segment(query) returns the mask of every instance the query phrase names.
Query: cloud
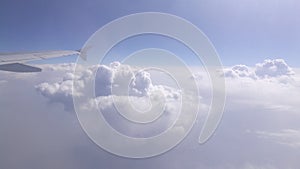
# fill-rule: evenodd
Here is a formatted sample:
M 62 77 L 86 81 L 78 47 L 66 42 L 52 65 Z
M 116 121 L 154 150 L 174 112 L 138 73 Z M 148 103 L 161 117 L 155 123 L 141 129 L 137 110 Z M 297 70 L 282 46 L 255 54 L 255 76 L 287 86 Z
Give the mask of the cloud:
M 277 168 L 271 165 L 256 165 L 248 163 L 244 165 L 241 169 L 277 169 Z
M 100 109 L 111 126 L 120 132 L 130 136 L 139 137 L 146 137 L 155 135 L 167 128 L 171 125 L 177 114 L 182 91 L 172 85 L 158 83 L 157 76 L 151 72 L 145 71 L 139 74 L 138 68 L 114 62 L 109 65 L 98 65 L 82 71 L 78 75 L 73 74 L 74 64 L 41 65 L 43 72 L 28 74 L 0 73 L 1 80 L 7 81 L 0 84 L 1 90 L 0 104 L 1 108 L 0 119 L 0 134 L 1 138 L 0 167 L 5 168 L 78 168 L 156 168 L 160 169 L 173 168 L 242 169 L 261 169 L 300 168 L 297 157 L 300 156 L 299 149 L 299 125 L 300 82 L 299 74 L 258 77 L 255 72 L 256 68 L 240 65 L 230 68 L 231 74 L 226 76 L 226 86 L 227 96 L 225 112 L 221 123 L 215 135 L 206 143 L 200 146 L 197 142 L 201 131 L 205 115 L 210 105 L 211 95 L 207 94 L 211 92 L 209 78 L 205 72 L 196 72 L 194 78 L 197 82 L 201 98 L 201 111 L 204 115 L 198 118 L 191 132 L 185 140 L 172 150 L 160 156 L 148 159 L 134 160 L 117 157 L 106 152 L 92 143 L 82 130 L 73 110 L 72 95 L 72 82 L 74 78 L 82 88 L 77 94 L 83 94 L 86 81 L 96 75 L 96 89 L 97 97 L 86 104 L 87 109 L 95 106 Z M 128 90 L 132 106 L 139 110 L 147 109 L 149 105 L 149 95 L 162 94 L 166 97 L 167 105 L 161 120 L 154 124 L 147 126 L 142 126 L 130 124 L 117 113 L 113 102 L 112 97 L 125 108 L 129 108 L 125 100 L 127 95 L 117 90 L 129 82 L 131 82 Z M 282 77 L 293 78 L 285 83 L 281 82 Z M 186 130 L 178 125 L 178 133 Z M 191 77 L 181 77 L 188 83 Z M 181 123 L 189 123 L 183 119 Z M 244 131 L 255 131 L 250 133 Z M 111 91 L 116 92 L 115 96 Z
M 46 82 L 42 83 L 35 86 L 37 91 L 52 103 L 62 103 L 67 111 L 74 112 L 72 97 L 74 94 L 72 90 L 73 80 L 80 85 L 82 89 L 76 92 L 77 96 L 84 95 L 86 82 L 95 76 L 95 85 L 96 97 L 84 104 L 83 109 L 87 111 L 95 107 L 99 108 L 105 117 L 107 121 L 119 131 L 126 135 L 138 137 L 146 137 L 158 135 L 167 129 L 172 126 L 177 117 L 180 112 L 181 104 L 181 90 L 165 85 L 153 84 L 151 74 L 145 70 L 140 71 L 136 68 L 131 67 L 127 65 L 123 65 L 118 62 L 114 62 L 109 65 L 110 66 L 102 65 L 93 66 L 81 72 L 76 76 L 69 72 L 64 75 L 59 82 L 50 83 Z M 163 113 L 159 119 L 147 126 L 128 123 L 128 121 L 121 116 L 120 116 L 118 111 L 120 110 L 126 113 L 130 116 L 134 116 L 134 113 L 141 113 L 146 112 L 155 106 L 159 106 L 163 100 L 164 102 Z M 200 103 L 199 108 L 200 113 L 204 113 L 209 108 L 204 104 Z M 189 119 L 179 123 L 179 124 L 190 123 Z M 191 100 L 185 100 L 184 103 L 192 104 Z M 120 105 L 119 109 L 116 109 L 115 104 Z M 189 114 L 186 114 L 184 119 L 188 119 Z M 133 113 L 132 108 L 133 107 L 135 111 Z M 125 85 L 125 93 L 123 88 Z M 127 90 L 129 95 L 126 95 Z M 152 103 L 149 99 L 152 98 Z M 175 126 L 179 128 L 182 126 Z M 186 130 L 184 128 L 180 130 Z
M 270 141 L 283 145 L 289 146 L 292 148 L 300 148 L 300 130 L 290 129 L 282 129 L 282 130 L 275 132 L 260 131 L 256 131 L 255 134 L 260 138 L 265 139 L 269 141 Z
M 151 137 L 158 135 L 163 132 L 170 127 L 172 127 L 173 123 L 177 120 L 177 117 L 180 112 L 180 100 L 174 100 L 166 102 L 165 108 L 158 111 L 163 111 L 160 117 L 156 120 L 146 125 L 144 124 L 133 123 L 129 121 L 119 114 L 122 110 L 122 114 L 128 117 L 145 113 L 150 113 L 146 111 L 149 106 L 157 104 L 154 102 L 149 104 L 148 98 L 144 97 L 134 96 L 130 96 L 131 103 L 128 103 L 128 96 L 102 96 L 95 99 L 90 100 L 87 104 L 84 104 L 83 110 L 88 111 L 92 108 L 98 108 L 105 118 L 108 123 L 115 129 L 125 135 L 133 137 L 140 137 L 144 138 Z M 131 111 L 133 106 L 137 111 Z M 119 105 L 117 110 L 115 104 Z
M 263 164 L 265 165 L 259 164 L 261 165 L 257 164 L 253 164 L 249 162 L 246 163 L 238 166 L 234 166 L 229 164 L 225 164 L 221 166 L 215 167 L 202 167 L 200 168 L 213 169 L 279 169 L 279 168 L 272 166 L 274 165 L 268 164 Z
M 72 103 L 73 105 L 72 98 L 72 86 L 73 82 L 70 80 L 65 80 L 59 83 L 51 83 L 53 84 L 46 83 L 42 83 L 36 86 L 36 90 L 40 93 L 45 97 L 47 98 L 52 102 L 60 103 L 60 102 L 64 104 L 66 110 L 71 111 L 73 110 Z M 64 79 L 66 79 L 65 77 Z
M 154 87 L 153 86 L 151 78 L 150 73 L 145 71 L 140 71 L 142 72 L 139 72 L 134 76 L 131 84 L 130 84 L 132 91 L 133 91 L 138 94 L 143 96 L 144 95 L 149 95 L 150 89 Z
M 114 62 L 109 65 L 111 66 L 101 65 L 93 66 L 86 70 L 82 70 L 79 75 L 75 76 L 74 74 L 69 72 L 64 75 L 60 82 L 56 82 L 52 83 L 46 82 L 36 85 L 36 90 L 52 102 L 62 102 L 65 106 L 66 110 L 73 110 L 72 94 L 73 80 L 82 87 L 82 91 L 80 93 L 76 93 L 78 96 L 84 94 L 85 82 L 92 79 L 95 75 L 95 91 L 96 97 L 107 96 L 112 95 L 112 91 L 112 90 L 116 91 L 113 94 L 122 96 L 128 94 L 130 96 L 134 96 L 145 97 L 150 95 L 150 94 L 158 91 L 168 98 L 179 99 L 180 95 L 180 91 L 174 89 L 174 88 L 162 85 L 153 85 L 150 73 L 146 71 L 138 71 L 134 68 L 127 65 L 122 65 L 118 62 Z
M 256 64 L 255 68 L 255 72 L 258 77 L 263 78 L 273 77 L 286 76 L 290 76 L 295 74 L 292 70 L 283 59 L 278 59 L 272 60 L 268 59 L 261 63 Z
M 245 78 L 245 77 L 249 78 L 256 79 L 256 75 L 255 74 L 250 68 L 245 65 L 237 65 L 233 66 L 233 67 L 229 69 L 225 69 L 224 71 L 224 75 L 225 77 L 236 78 Z
M 276 59 L 272 60 L 269 59 L 265 60 L 261 63 L 257 63 L 254 68 L 249 67 L 245 65 L 236 65 L 230 68 L 228 68 L 224 69 L 224 77 L 229 78 L 241 78 L 260 79 L 270 79 L 272 78 L 279 81 L 283 82 L 287 82 L 287 81 L 292 79 L 293 75 L 295 75 L 295 73 L 292 69 L 292 68 L 288 66 L 286 62 L 282 59 Z
M 5 83 L 8 82 L 4 80 L 0 80 L 0 85 Z
M 107 96 L 112 94 L 122 96 L 127 95 L 134 96 L 145 97 L 154 92 L 158 91 L 164 95 L 178 100 L 181 91 L 177 90 L 173 87 L 164 85 L 154 84 L 150 73 L 146 71 L 138 71 L 138 69 L 127 65 L 123 65 L 118 62 L 112 62 L 109 66 L 103 65 L 94 66 L 82 71 L 76 78 L 74 74 L 73 75 L 74 65 L 67 65 L 59 66 L 56 68 L 48 68 L 48 70 L 54 71 L 55 70 L 60 73 L 60 78 L 53 82 L 46 82 L 36 85 L 36 90 L 52 102 L 63 103 L 66 109 L 67 110 L 73 111 L 72 92 L 73 79 L 83 87 L 81 93 L 76 93 L 79 95 L 84 93 L 85 82 L 95 76 L 95 89 L 96 97 Z M 227 80 L 227 93 L 234 98 L 230 101 L 247 102 L 247 100 L 251 99 L 250 104 L 258 104 L 262 105 L 267 109 L 279 109 L 289 111 L 295 111 L 295 105 L 297 105 L 299 100 L 296 96 L 299 92 L 293 92 L 290 94 L 295 96 L 295 100 L 288 99 L 291 97 L 285 94 L 291 90 L 296 91 L 298 83 L 288 77 L 292 75 L 290 71 L 283 73 L 273 77 L 267 76 L 257 76 L 255 72 L 261 68 L 251 68 L 244 65 L 236 65 L 229 69 L 224 69 L 224 74 Z M 204 96 L 205 103 L 209 104 L 211 97 L 210 92 L 209 79 L 205 73 L 201 72 L 197 72 L 191 80 L 195 79 L 199 87 L 200 95 Z M 270 62 L 280 65 L 286 62 L 277 59 L 272 61 L 268 60 L 255 65 L 264 65 Z M 268 99 L 270 95 L 277 96 L 272 99 Z M 286 66 L 287 70 L 291 70 L 292 69 Z M 61 73 L 64 69 L 66 73 Z M 286 99 L 282 100 L 283 97 L 287 97 Z M 294 73 L 292 78 L 296 77 Z

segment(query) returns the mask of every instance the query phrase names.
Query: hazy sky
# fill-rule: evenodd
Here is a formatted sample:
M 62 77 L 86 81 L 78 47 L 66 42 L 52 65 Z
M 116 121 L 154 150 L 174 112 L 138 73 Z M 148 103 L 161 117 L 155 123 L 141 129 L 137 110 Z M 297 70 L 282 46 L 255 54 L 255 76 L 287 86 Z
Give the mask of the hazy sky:
M 146 0 L 136 1 L 124 0 L 120 1 L 114 0 L 105 1 L 93 0 L 75 0 L 69 1 L 53 0 L 49 1 L 43 0 L 29 0 L 25 1 L 19 0 L 2 0 L 0 7 L 0 52 L 19 51 L 50 50 L 55 49 L 80 49 L 88 38 L 99 28 L 113 20 L 122 16 L 138 12 L 152 11 L 170 13 L 185 18 L 200 28 L 209 38 L 215 46 L 222 60 L 225 65 L 231 65 L 239 63 L 248 64 L 254 64 L 266 58 L 283 58 L 292 66 L 299 66 L 300 38 L 300 22 L 299 18 L 300 12 L 300 2 L 296 0 L 268 0 L 264 1 L 252 0 L 223 0 L 219 1 L 213 0 L 209 1 L 197 0 L 166 0 L 162 1 L 158 0 L 154 0 L 150 1 Z
M 210 77 L 200 65 L 187 65 L 194 71 L 187 75 L 180 71 L 179 67 L 173 67 L 167 59 L 153 59 L 151 52 L 143 62 L 157 61 L 174 69 L 170 74 L 182 73 L 177 79 L 187 84 L 195 82 L 199 92 L 195 97 L 200 99 L 199 105 L 187 106 L 192 109 L 199 106 L 199 116 L 190 134 L 177 146 L 169 152 L 152 158 L 136 159 L 125 158 L 113 155 L 96 145 L 86 134 L 80 124 L 74 111 L 73 96 L 84 96 L 91 86 L 88 82 L 96 78 L 95 85 L 96 97 L 83 103 L 80 107 L 88 112 L 97 108 L 103 113 L 107 121 L 114 129 L 126 135 L 140 137 L 154 135 L 171 125 L 179 111 L 178 102 L 187 104 L 196 92 L 174 88 L 174 84 L 167 84 L 171 80 L 162 75 L 138 70 L 140 67 L 112 61 L 118 60 L 120 55 L 127 55 L 139 49 L 151 47 L 174 50 L 188 62 L 193 63 L 186 48 L 176 41 L 156 36 L 141 36 L 128 39 L 118 44 L 110 53 L 105 65 L 95 65 L 84 69 L 79 67 L 79 74 L 74 73 L 75 57 L 59 58 L 36 63 L 50 63 L 38 66 L 44 70 L 38 73 L 16 73 L 0 71 L 0 168 L 21 169 L 83 169 L 138 169 L 142 168 L 149 169 L 294 169 L 300 168 L 300 115 L 299 110 L 300 96 L 300 60 L 299 56 L 300 32 L 300 1 L 292 0 L 204 0 L 111 0 L 105 1 L 87 0 L 72 0 L 67 1 L 57 0 L 0 0 L 0 52 L 33 51 L 63 49 L 73 50 L 80 49 L 92 34 L 110 21 L 129 14 L 152 11 L 170 13 L 186 19 L 202 30 L 214 44 L 225 67 L 224 74 L 217 74 L 218 78 L 224 78 L 226 85 L 226 97 L 224 116 L 213 137 L 202 146 L 197 143 L 206 115 L 211 106 L 212 92 Z M 163 94 L 167 104 L 163 114 L 154 126 L 136 127 L 136 124 L 127 124 L 128 120 L 115 118 L 119 111 L 113 106 L 117 102 L 124 106 L 122 110 L 126 111 L 131 109 L 123 94 L 116 95 L 111 90 L 125 84 L 128 89 L 128 97 L 138 105 L 145 105 L 144 99 L 158 91 Z M 176 118 L 179 122 L 175 134 L 187 131 L 184 124 L 191 121 Z M 81 90 L 73 93 L 73 81 L 78 82 Z M 187 100 L 178 100 L 181 93 L 188 95 Z M 189 108 L 183 114 L 189 119 Z M 152 146 L 145 146 L 146 150 L 151 150 Z M 106 139 L 112 143 L 119 141 Z M 121 148 L 129 146 L 125 142 Z M 93 126 L 98 123 L 87 123 Z

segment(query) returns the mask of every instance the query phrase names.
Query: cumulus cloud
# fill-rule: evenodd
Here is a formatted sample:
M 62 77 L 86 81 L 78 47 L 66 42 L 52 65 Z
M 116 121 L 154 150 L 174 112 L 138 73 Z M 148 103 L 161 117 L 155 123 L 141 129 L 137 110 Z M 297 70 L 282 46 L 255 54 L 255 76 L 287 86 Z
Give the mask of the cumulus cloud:
M 268 59 L 261 63 L 256 64 L 255 68 L 255 72 L 257 76 L 263 78 L 272 77 L 285 76 L 289 76 L 294 75 L 294 72 L 292 70 L 283 59 L 278 59 L 272 60 Z
M 73 72 L 74 68 L 74 65 L 67 65 L 67 64 L 53 68 L 48 68 L 48 70 L 55 71 L 60 71 L 67 70 L 63 77 L 53 82 L 46 82 L 36 85 L 36 90 L 52 102 L 62 102 L 67 110 L 73 110 L 72 95 L 72 91 L 73 79 L 75 79 L 76 83 L 81 85 L 84 90 L 85 81 L 95 77 L 95 91 L 96 97 L 107 96 L 112 95 L 126 95 L 144 97 L 149 96 L 151 93 L 159 91 L 165 96 L 172 97 L 174 100 L 180 98 L 180 91 L 176 90 L 172 87 L 164 85 L 153 84 L 153 80 L 150 73 L 146 71 L 140 71 L 136 68 L 127 65 L 123 65 L 118 62 L 114 62 L 109 65 L 98 65 L 82 71 L 81 73 L 75 76 Z M 280 98 L 286 96 L 284 93 L 290 90 L 296 90 L 295 84 L 291 84 L 293 80 L 289 79 L 294 73 L 290 67 L 283 60 L 277 59 L 275 60 L 266 60 L 262 63 L 256 64 L 256 67 L 252 68 L 245 65 L 237 65 L 223 71 L 226 78 L 235 79 L 235 81 L 227 80 L 228 91 L 232 95 L 236 95 L 236 98 L 241 101 L 244 99 L 255 99 L 257 103 L 263 103 L 268 108 L 278 108 L 293 109 L 294 105 L 287 105 Z M 207 97 L 212 97 L 209 94 L 210 86 L 204 85 L 209 83 L 209 79 L 205 73 L 195 73 L 193 78 L 198 82 L 200 94 L 206 97 L 208 101 Z M 271 101 L 267 100 L 268 95 L 278 95 L 278 99 L 275 98 Z M 297 98 L 293 103 L 297 104 Z M 288 84 L 283 87 L 281 84 Z M 79 95 L 83 93 L 75 93 Z
M 149 95 L 149 90 L 153 87 L 151 77 L 149 72 L 142 71 L 140 72 L 139 72 L 134 76 L 131 84 L 130 84 L 132 91 L 133 91 L 138 94 L 143 96 L 144 95 Z
M 231 78 L 241 78 L 260 79 L 264 79 L 277 78 L 277 80 L 284 82 L 286 82 L 286 78 L 291 78 L 295 73 L 289 65 L 282 59 L 276 59 L 272 60 L 268 59 L 261 62 L 263 63 L 258 63 L 252 68 L 245 65 L 236 65 L 230 68 L 228 68 L 224 69 L 224 77 Z
M 75 93 L 79 96 L 84 94 L 85 82 L 91 79 L 95 76 L 95 84 L 96 98 L 93 99 L 84 104 L 84 109 L 88 110 L 96 106 L 99 108 L 109 122 L 119 131 L 127 135 L 132 136 L 147 137 L 156 135 L 171 127 L 177 117 L 181 107 L 181 90 L 169 86 L 157 84 L 153 85 L 151 74 L 145 70 L 140 71 L 127 65 L 123 65 L 118 62 L 114 62 L 109 65 L 110 66 L 102 65 L 93 66 L 75 75 L 69 72 L 64 75 L 59 82 L 52 83 L 46 82 L 36 85 L 36 90 L 52 102 L 62 103 L 67 111 L 74 111 L 72 97 Z M 137 113 L 130 111 L 129 107 L 132 107 L 139 112 L 143 113 L 149 109 L 149 107 L 157 106 L 164 100 L 164 104 L 162 116 L 152 124 L 148 126 L 127 123 L 129 122 L 125 120 L 117 113 L 121 109 L 116 109 L 115 104 L 118 103 L 122 107 L 121 111 L 132 113 Z M 82 89 L 74 93 L 72 90 L 73 84 L 73 79 Z M 199 111 L 204 112 L 209 108 L 203 104 L 200 104 Z M 187 120 L 181 123 L 189 123 Z M 150 98 L 153 98 L 152 103 L 150 102 Z M 190 102 L 188 99 L 184 102 Z M 125 85 L 125 93 L 123 88 Z M 128 97 L 130 102 L 127 101 Z
M 73 82 L 70 80 L 65 80 L 67 78 L 64 78 L 64 80 L 65 81 L 63 81 L 59 83 L 51 83 L 53 84 L 46 83 L 42 83 L 36 86 L 37 91 L 47 98 L 52 102 L 62 103 L 65 105 L 65 109 L 72 112 L 73 108 L 71 105 L 73 104 L 72 99 L 72 86 Z
M 224 75 L 225 77 L 236 78 L 244 78 L 244 77 L 256 79 L 256 75 L 255 74 L 248 66 L 244 65 L 237 65 L 233 66 L 233 67 L 229 69 L 225 69 L 224 71 Z
M 59 82 L 50 83 L 46 82 L 36 85 L 36 90 L 52 102 L 62 102 L 65 106 L 66 110 L 73 110 L 72 95 L 75 94 L 80 95 L 84 94 L 85 81 L 92 79 L 95 75 L 95 93 L 96 97 L 107 96 L 112 95 L 117 95 L 121 96 L 129 94 L 129 96 L 133 96 L 146 97 L 153 93 L 158 91 L 162 94 L 167 98 L 176 99 L 176 100 L 180 98 L 180 91 L 171 87 L 163 85 L 153 85 L 150 73 L 146 71 L 140 71 L 127 65 L 122 65 L 118 62 L 112 62 L 109 66 L 103 65 L 92 66 L 86 70 L 82 70 L 77 77 L 72 73 L 68 72 Z M 82 87 L 81 93 L 73 93 L 72 89 L 73 85 L 73 80 Z M 113 89 L 115 92 L 111 93 Z

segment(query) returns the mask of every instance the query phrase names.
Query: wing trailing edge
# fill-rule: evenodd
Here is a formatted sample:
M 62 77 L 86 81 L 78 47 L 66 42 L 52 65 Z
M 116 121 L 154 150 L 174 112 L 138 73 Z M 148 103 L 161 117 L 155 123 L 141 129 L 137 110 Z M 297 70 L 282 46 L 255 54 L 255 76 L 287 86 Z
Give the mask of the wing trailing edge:
M 42 69 L 37 67 L 30 66 L 25 64 L 17 63 L 9 63 L 11 64 L 6 64 L 0 65 L 0 70 L 4 71 L 17 72 L 41 72 Z

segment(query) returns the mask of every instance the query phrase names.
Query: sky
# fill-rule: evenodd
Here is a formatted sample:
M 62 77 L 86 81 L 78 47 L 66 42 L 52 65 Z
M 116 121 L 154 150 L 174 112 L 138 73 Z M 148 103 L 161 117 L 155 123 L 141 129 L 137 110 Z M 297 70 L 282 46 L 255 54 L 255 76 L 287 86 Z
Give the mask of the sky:
M 300 96 L 300 67 L 299 63 L 300 22 L 298 18 L 300 9 L 300 2 L 291 0 L 282 1 L 278 0 L 231 0 L 209 1 L 195 0 L 131 1 L 127 0 L 91 1 L 27 0 L 2 0 L 0 7 L 0 52 L 11 52 L 53 50 L 73 50 L 80 49 L 94 32 L 106 24 L 120 17 L 138 12 L 160 12 L 169 13 L 183 18 L 194 24 L 205 33 L 215 47 L 224 66 L 214 71 L 215 67 L 204 68 L 194 60 L 196 56 L 185 46 L 173 39 L 150 34 L 132 37 L 120 42 L 109 52 L 104 62 L 93 65 L 75 64 L 76 56 L 29 62 L 41 68 L 43 72 L 29 73 L 0 72 L 0 168 L 21 169 L 96 169 L 154 169 L 296 169 L 300 168 L 300 115 L 299 110 Z M 203 144 L 199 144 L 199 137 L 212 106 L 212 101 L 222 99 L 213 96 L 213 92 L 226 94 L 222 119 L 212 137 Z M 131 158 L 138 153 L 152 152 L 179 140 L 179 144 L 169 150 L 164 148 L 161 154 L 145 158 Z M 158 137 L 165 133 L 170 133 L 171 139 L 152 144 L 150 137 Z M 146 117 L 152 113 L 158 113 L 150 123 L 131 122 Z M 113 137 L 115 133 L 133 139 L 145 138 L 144 142 L 127 141 L 124 137 Z M 178 55 L 188 64 L 173 64 L 183 60 L 176 60 L 168 50 Z M 142 51 L 146 48 L 160 48 L 164 50 Z M 160 69 L 149 68 L 147 64 L 151 64 Z M 113 130 L 103 130 L 108 124 Z M 128 55 L 132 56 L 120 63 Z M 225 86 L 215 82 L 224 82 Z M 94 92 L 93 96 L 89 97 L 90 92 Z
M 246 0 L 214 1 L 197 1 L 191 0 L 183 1 L 177 0 L 155 1 L 141 1 L 135 2 L 126 0 L 122 1 L 111 0 L 107 1 L 90 0 L 61 1 L 57 0 L 49 1 L 32 0 L 26 1 L 17 0 L 11 1 L 5 0 L 1 2 L 0 13 L 1 26 L 0 27 L 0 52 L 6 52 L 52 50 L 57 49 L 80 49 L 90 36 L 97 30 L 113 20 L 126 15 L 141 12 L 161 12 L 173 14 L 188 20 L 195 25 L 205 33 L 214 45 L 224 65 L 229 66 L 235 64 L 253 64 L 267 58 L 271 59 L 282 58 L 289 62 L 291 66 L 299 66 L 299 54 L 300 35 L 299 31 L 300 25 L 299 17 L 300 6 L 299 1 L 293 0 L 282 1 L 278 0 L 254 1 Z M 74 61 L 70 57 L 68 61 Z

